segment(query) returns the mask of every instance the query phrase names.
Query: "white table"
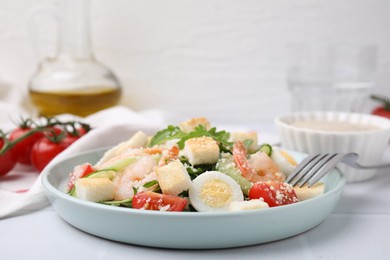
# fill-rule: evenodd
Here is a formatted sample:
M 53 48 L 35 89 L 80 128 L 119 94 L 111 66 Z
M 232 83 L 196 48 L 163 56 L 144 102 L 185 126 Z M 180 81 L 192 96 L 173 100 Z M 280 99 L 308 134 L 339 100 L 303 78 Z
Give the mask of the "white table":
M 172 250 L 143 247 L 115 242 L 95 237 L 72 227 L 61 219 L 51 207 L 24 215 L 0 220 L 0 259 L 201 259 L 305 259 L 389 259 L 390 253 L 390 170 L 381 170 L 374 179 L 359 183 L 347 184 L 340 202 L 331 215 L 321 224 L 313 229 L 294 237 L 270 243 L 254 246 L 231 249 L 217 250 Z M 385 158 L 390 162 L 390 147 L 386 151 Z

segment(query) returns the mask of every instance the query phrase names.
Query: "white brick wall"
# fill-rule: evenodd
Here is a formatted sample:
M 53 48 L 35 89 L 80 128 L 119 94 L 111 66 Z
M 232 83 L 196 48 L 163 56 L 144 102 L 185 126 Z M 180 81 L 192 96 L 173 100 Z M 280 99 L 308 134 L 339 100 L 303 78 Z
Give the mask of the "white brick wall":
M 342 1 L 316 0 L 281 0 L 277 1 L 255 0 L 146 0 L 139 1 L 119 0 L 91 0 L 91 15 L 93 46 L 96 57 L 114 70 L 122 82 L 125 90 L 125 103 L 136 110 L 159 108 L 175 114 L 175 118 L 182 119 L 198 114 L 208 116 L 211 120 L 232 123 L 246 123 L 269 119 L 289 110 L 289 98 L 285 81 L 285 44 L 294 41 L 324 41 L 356 43 L 374 43 L 380 46 L 379 66 L 377 76 L 378 88 L 376 92 L 390 96 L 390 12 L 390 0 L 348 0 Z M 13 86 L 26 92 L 28 80 L 37 64 L 26 29 L 27 17 L 42 5 L 55 5 L 58 1 L 50 0 L 31 1 L 27 0 L 0 0 L 0 77 L 10 82 Z M 55 36 L 55 27 L 47 21 L 43 28 L 48 31 L 43 40 L 45 49 L 52 50 Z

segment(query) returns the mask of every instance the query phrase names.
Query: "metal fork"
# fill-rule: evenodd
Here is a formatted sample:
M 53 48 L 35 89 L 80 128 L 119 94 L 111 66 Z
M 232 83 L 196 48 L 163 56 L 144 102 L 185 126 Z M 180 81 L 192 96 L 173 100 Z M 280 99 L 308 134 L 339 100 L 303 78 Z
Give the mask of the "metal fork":
M 340 162 L 344 163 L 354 168 L 359 169 L 374 169 L 389 168 L 390 164 L 373 165 L 369 166 L 359 164 L 357 160 L 359 156 L 355 153 L 334 153 L 332 154 L 321 154 L 311 155 L 305 158 L 287 178 L 285 181 L 295 187 L 298 183 L 300 188 L 306 184 L 310 187 L 315 184 Z

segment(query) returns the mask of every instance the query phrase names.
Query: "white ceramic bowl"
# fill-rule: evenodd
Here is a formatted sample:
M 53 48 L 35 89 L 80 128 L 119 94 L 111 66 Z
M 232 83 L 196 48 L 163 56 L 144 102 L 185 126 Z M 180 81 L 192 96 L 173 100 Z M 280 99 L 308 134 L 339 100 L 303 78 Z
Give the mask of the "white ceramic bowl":
M 290 237 L 306 231 L 320 224 L 332 211 L 339 201 L 345 183 L 345 179 L 339 170 L 334 170 L 322 180 L 326 186 L 324 194 L 305 201 L 283 206 L 258 210 L 234 212 L 166 212 L 142 210 L 104 205 L 78 199 L 65 193 L 69 173 L 76 165 L 86 162 L 95 163 L 104 153 L 106 149 L 99 149 L 70 157 L 56 163 L 44 170 L 42 174 L 42 183 L 46 193 L 53 207 L 62 218 L 71 225 L 90 234 L 100 237 L 121 242 L 154 247 L 190 249 L 225 248 L 251 245 L 264 243 Z M 307 155 L 291 151 L 292 155 L 298 162 Z
M 382 117 L 367 114 L 363 114 L 342 112 L 298 112 L 278 117 L 274 120 L 281 140 L 282 146 L 288 149 L 303 152 L 309 154 L 324 153 L 347 152 L 354 152 L 359 154 L 359 161 L 361 164 L 374 165 L 381 162 L 384 151 L 389 144 L 390 134 L 390 120 Z M 334 130 L 330 131 L 318 130 L 312 130 L 307 128 L 294 126 L 293 123 L 299 121 L 315 121 L 320 123 L 324 121 L 339 122 L 346 122 L 354 124 L 369 126 L 373 126 L 378 129 L 355 131 L 357 130 L 340 131 Z M 347 182 L 353 182 L 367 180 L 371 178 L 375 175 L 376 170 L 358 170 L 339 163 L 340 168 L 345 175 Z

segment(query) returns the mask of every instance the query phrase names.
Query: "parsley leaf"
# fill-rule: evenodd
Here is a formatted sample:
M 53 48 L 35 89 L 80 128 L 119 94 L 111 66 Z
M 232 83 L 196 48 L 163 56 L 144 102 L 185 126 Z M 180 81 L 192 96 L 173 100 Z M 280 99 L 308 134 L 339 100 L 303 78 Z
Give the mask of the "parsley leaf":
M 212 138 L 218 142 L 221 151 L 226 152 L 231 152 L 232 142 L 229 143 L 230 133 L 225 131 L 217 131 L 215 127 L 208 130 L 202 125 L 198 125 L 192 132 L 188 133 L 183 132 L 179 127 L 170 125 L 165 129 L 158 132 L 153 136 L 150 142 L 149 147 L 159 144 L 163 144 L 167 141 L 175 139 L 179 139 L 177 144 L 180 150 L 184 148 L 184 144 L 188 139 L 206 136 Z

